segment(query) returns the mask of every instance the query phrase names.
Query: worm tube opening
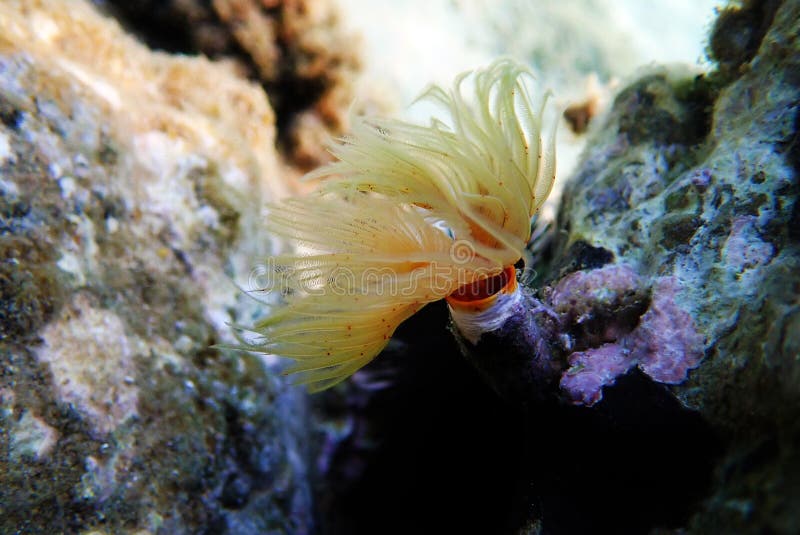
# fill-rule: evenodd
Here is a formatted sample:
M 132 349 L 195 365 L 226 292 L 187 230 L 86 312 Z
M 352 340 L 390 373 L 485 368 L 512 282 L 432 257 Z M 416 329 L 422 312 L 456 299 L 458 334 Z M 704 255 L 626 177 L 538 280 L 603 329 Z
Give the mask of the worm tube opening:
M 508 294 L 513 293 L 517 287 L 516 272 L 514 266 L 507 266 L 503 271 L 496 275 L 488 277 L 463 285 L 446 298 L 451 307 L 481 311 L 494 303 L 498 294 L 502 292 Z

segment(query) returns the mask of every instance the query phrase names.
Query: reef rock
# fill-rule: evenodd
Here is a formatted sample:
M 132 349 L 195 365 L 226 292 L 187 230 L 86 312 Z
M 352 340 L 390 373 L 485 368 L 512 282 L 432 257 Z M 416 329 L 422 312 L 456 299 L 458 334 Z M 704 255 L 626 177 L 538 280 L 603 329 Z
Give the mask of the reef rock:
M 253 309 L 232 281 L 244 278 L 267 243 L 258 234 L 261 203 L 290 191 L 275 152 L 275 116 L 261 88 L 238 78 L 231 68 L 202 59 L 153 53 L 83 1 L 23 0 L 3 2 L 0 8 L 0 356 L 0 453 L 0 532 L 73 533 L 307 532 L 311 529 L 310 494 L 306 469 L 308 450 L 305 398 L 266 370 L 265 361 L 209 348 L 216 343 L 231 342 L 229 323 Z
M 562 393 L 580 405 L 593 405 L 634 366 L 696 413 L 721 442 L 721 454 L 709 468 L 709 488 L 684 523 L 688 533 L 795 533 L 800 522 L 800 275 L 800 133 L 800 3 L 786 2 L 749 2 L 723 10 L 711 38 L 711 52 L 719 67 L 713 74 L 701 75 L 674 68 L 652 68 L 617 96 L 610 114 L 597 125 L 577 173 L 565 187 L 557 228 L 563 231 L 555 243 L 555 265 L 549 299 L 554 308 L 575 312 L 567 369 L 561 381 Z M 615 304 L 636 293 L 647 296 L 642 307 L 626 308 Z
M 329 0 L 146 0 L 132 2 L 125 0 L 103 0 L 99 2 L 153 47 L 181 53 L 204 54 L 213 59 L 233 62 L 242 73 L 260 82 L 268 94 L 277 115 L 279 146 L 292 163 L 306 169 L 331 160 L 324 141 L 332 135 L 341 135 L 349 129 L 349 114 L 355 95 L 353 81 L 361 66 L 357 37 L 344 30 L 335 4 Z

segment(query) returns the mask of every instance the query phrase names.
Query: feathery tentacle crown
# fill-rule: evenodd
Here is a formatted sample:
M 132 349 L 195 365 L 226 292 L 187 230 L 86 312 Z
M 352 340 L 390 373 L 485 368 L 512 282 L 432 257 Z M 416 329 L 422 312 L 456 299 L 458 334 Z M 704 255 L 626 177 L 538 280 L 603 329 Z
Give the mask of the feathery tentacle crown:
M 281 289 L 283 299 L 269 314 L 247 330 L 256 335 L 247 348 L 296 360 L 287 372 L 297 372 L 312 392 L 332 386 L 364 366 L 384 348 L 399 324 L 428 303 L 445 297 L 467 285 L 499 279 L 519 260 L 530 236 L 530 219 L 551 192 L 555 173 L 554 120 L 543 140 L 543 119 L 549 93 L 533 99 L 524 82 L 533 78 L 525 68 L 509 60 L 500 60 L 481 70 L 460 75 L 449 92 L 433 86 L 420 97 L 438 103 L 445 112 L 444 119 L 433 118 L 427 127 L 389 119 L 362 119 L 355 124 L 352 135 L 331 149 L 338 161 L 309 174 L 309 178 L 324 179 L 312 195 L 288 200 L 269 206 L 267 230 L 294 243 L 295 252 L 268 258 L 273 290 Z M 462 85 L 471 80 L 473 91 L 465 95 Z

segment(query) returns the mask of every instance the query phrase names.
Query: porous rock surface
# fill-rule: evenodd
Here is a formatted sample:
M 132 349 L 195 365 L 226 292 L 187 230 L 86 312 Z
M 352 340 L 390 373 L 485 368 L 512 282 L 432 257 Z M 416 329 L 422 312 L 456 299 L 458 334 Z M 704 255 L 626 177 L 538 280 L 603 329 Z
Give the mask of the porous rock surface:
M 716 72 L 701 76 L 675 68 L 651 68 L 617 96 L 610 114 L 596 126 L 578 171 L 565 188 L 557 229 L 564 230 L 555 243 L 555 261 L 549 297 L 554 306 L 574 298 L 563 310 L 583 311 L 572 334 L 579 345 L 568 358 L 571 367 L 562 377 L 561 390 L 577 404 L 594 405 L 604 389 L 636 365 L 655 382 L 664 383 L 684 406 L 696 412 L 721 440 L 722 451 L 713 468 L 710 487 L 685 527 L 689 533 L 794 533 L 800 523 L 800 299 L 800 133 L 800 3 L 786 2 L 749 2 L 723 11 L 712 33 L 710 51 L 717 64 Z M 647 306 L 631 321 L 614 303 L 634 291 L 648 293 Z M 593 315 L 603 316 L 603 328 L 581 332 L 580 324 L 591 324 Z
M 254 310 L 232 281 L 245 280 L 252 261 L 265 251 L 266 240 L 258 241 L 261 203 L 287 193 L 288 187 L 275 152 L 275 116 L 261 88 L 244 81 L 229 67 L 203 59 L 153 53 L 84 1 L 20 0 L 0 4 L 0 394 L 0 533 L 303 533 L 311 530 L 311 499 L 307 475 L 308 445 L 305 397 L 289 388 L 258 358 L 212 349 L 215 343 L 231 342 L 229 323 Z
M 100 4 L 153 47 L 174 52 L 206 55 L 211 59 L 233 62 L 239 71 L 261 84 L 267 92 L 277 117 L 280 151 L 294 164 L 307 170 L 331 159 L 325 143 L 329 137 L 344 134 L 349 126 L 349 114 L 355 95 L 353 80 L 361 66 L 358 37 L 344 29 L 335 3 L 330 0 L 141 0 L 134 2 L 126 0 L 100 0 Z

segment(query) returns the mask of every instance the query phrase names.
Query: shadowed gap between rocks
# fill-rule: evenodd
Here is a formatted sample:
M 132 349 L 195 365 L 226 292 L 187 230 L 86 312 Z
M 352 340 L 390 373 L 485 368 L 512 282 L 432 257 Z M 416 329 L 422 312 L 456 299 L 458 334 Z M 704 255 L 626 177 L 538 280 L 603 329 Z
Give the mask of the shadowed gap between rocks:
M 402 351 L 388 350 L 366 370 L 395 369 L 392 386 L 370 395 L 357 411 L 359 424 L 368 430 L 369 448 L 360 447 L 354 439 L 341 442 L 318 488 L 321 532 L 327 535 L 373 533 L 534 533 L 535 521 L 546 534 L 599 533 L 647 533 L 656 527 L 677 528 L 684 526 L 706 493 L 721 444 L 698 414 L 682 408 L 665 387 L 655 384 L 639 372 L 630 373 L 605 391 L 604 399 L 592 409 L 551 405 L 533 406 L 527 414 L 500 401 L 462 357 L 446 328 L 447 313 L 444 303 L 434 303 L 397 330 Z M 323 410 L 332 397 L 320 398 Z

